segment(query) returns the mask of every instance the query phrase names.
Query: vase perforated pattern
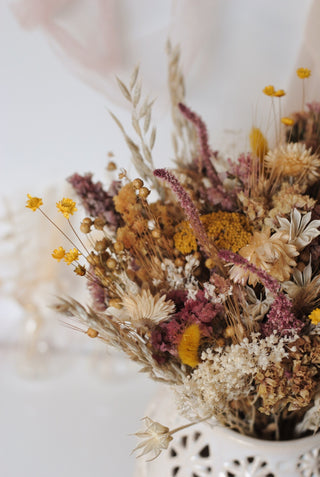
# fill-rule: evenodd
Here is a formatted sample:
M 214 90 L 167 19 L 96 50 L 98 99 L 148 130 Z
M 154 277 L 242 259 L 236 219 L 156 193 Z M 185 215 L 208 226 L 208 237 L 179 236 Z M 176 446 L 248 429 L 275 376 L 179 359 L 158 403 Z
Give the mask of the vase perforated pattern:
M 166 459 L 167 469 L 162 465 L 163 477 L 271 477 L 278 477 L 278 475 L 283 475 L 283 470 L 278 474 L 275 468 L 271 468 L 270 464 L 266 459 L 256 455 L 251 455 L 236 459 L 232 459 L 232 454 L 229 461 L 222 464 L 223 469 L 215 470 L 215 462 L 214 449 L 211 449 L 207 436 L 198 431 L 185 432 L 174 441 L 168 450 Z M 315 449 L 297 457 L 296 466 L 296 470 L 301 477 L 320 477 L 320 449 Z M 289 472 L 287 477 L 292 477 Z

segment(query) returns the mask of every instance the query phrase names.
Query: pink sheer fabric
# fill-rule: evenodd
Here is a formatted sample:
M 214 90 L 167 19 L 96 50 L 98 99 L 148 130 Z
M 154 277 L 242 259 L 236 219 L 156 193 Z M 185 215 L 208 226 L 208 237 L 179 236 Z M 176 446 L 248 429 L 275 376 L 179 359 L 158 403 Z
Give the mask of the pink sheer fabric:
M 210 44 L 217 20 L 212 14 L 217 0 L 201 0 L 201 7 L 192 0 L 161 0 L 161 9 L 156 1 L 144 0 L 13 0 L 12 9 L 21 26 L 27 29 L 42 28 L 48 35 L 53 46 L 70 69 L 89 85 L 102 93 L 115 102 L 121 102 L 121 97 L 114 78 L 115 74 L 128 77 L 139 60 L 143 74 L 143 80 L 147 90 L 156 92 L 161 99 L 165 96 L 166 68 L 165 40 L 170 37 L 174 43 L 180 42 L 183 53 L 183 62 L 191 83 L 194 72 L 193 66 L 205 65 L 206 54 L 201 47 L 204 43 Z

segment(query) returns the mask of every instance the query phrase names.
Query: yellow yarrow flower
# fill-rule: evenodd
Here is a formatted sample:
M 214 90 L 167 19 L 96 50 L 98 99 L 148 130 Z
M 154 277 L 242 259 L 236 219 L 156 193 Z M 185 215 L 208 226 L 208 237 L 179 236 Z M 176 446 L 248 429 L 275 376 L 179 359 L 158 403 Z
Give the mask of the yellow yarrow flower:
M 284 90 L 282 89 L 278 89 L 280 90 L 275 91 L 273 96 L 277 97 L 281 97 L 285 95 L 286 94 Z
M 274 96 L 275 92 L 274 86 L 272 85 L 267 85 L 269 86 L 265 86 L 265 88 L 261 91 L 268 96 Z
M 26 205 L 26 207 L 31 209 L 32 211 L 36 211 L 43 203 L 42 199 L 37 197 L 33 197 L 29 194 L 27 194 L 28 199 Z
M 197 324 L 193 324 L 188 326 L 184 332 L 181 338 L 180 342 L 178 346 L 178 354 L 180 359 L 182 363 L 187 365 L 193 368 L 199 364 L 198 352 L 200 341 L 201 336 L 199 327 Z
M 258 157 L 258 158 L 262 160 L 265 155 L 267 154 L 268 150 L 268 143 L 266 139 L 260 129 L 255 127 L 252 127 L 249 137 L 251 149 L 254 155 Z
M 78 260 L 79 256 L 80 256 L 80 252 L 75 248 L 74 248 L 69 251 L 69 252 L 65 254 L 64 259 L 67 264 L 68 265 L 69 265 L 73 262 L 77 260 Z
M 53 250 L 52 257 L 58 261 L 60 262 L 60 260 L 64 258 L 66 253 L 64 248 L 61 246 L 57 249 Z
M 313 310 L 308 317 L 310 320 L 312 324 L 317 325 L 320 323 L 320 308 L 317 308 Z
M 294 121 L 295 122 L 292 118 L 286 117 L 282 117 L 281 120 L 282 123 L 287 126 L 291 126 L 294 125 Z
M 302 79 L 309 78 L 311 74 L 311 70 L 307 68 L 299 67 L 296 71 L 298 77 Z
M 73 215 L 74 212 L 77 211 L 76 204 L 72 199 L 68 198 L 63 198 L 62 200 L 56 203 L 56 205 L 59 211 L 60 211 L 68 220 L 70 215 Z

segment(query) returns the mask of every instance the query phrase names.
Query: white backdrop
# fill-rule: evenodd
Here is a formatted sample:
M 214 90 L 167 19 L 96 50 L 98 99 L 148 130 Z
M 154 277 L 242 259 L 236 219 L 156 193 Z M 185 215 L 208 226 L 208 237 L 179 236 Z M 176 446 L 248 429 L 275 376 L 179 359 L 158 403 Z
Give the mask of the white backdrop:
M 0 55 L 1 61 L 0 90 L 0 133 L 1 195 L 16 207 L 19 200 L 22 204 L 26 193 L 42 196 L 49 186 L 60 187 L 64 178 L 76 171 L 83 172 L 92 171 L 103 177 L 108 151 L 114 151 L 118 164 L 130 169 L 129 157 L 119 132 L 106 111 L 111 108 L 125 123 L 129 123 L 129 112 L 121 106 L 121 98 L 115 86 L 114 73 L 128 78 L 132 67 L 140 60 L 146 93 L 159 97 L 156 112 L 158 137 L 154 163 L 164 165 L 170 159 L 169 120 L 167 106 L 164 45 L 169 32 L 182 43 L 186 73 L 188 104 L 199 112 L 207 122 L 214 148 L 218 143 L 224 128 L 248 130 L 254 120 L 263 122 L 258 113 L 267 105 L 261 91 L 266 84 L 275 84 L 277 88 L 287 88 L 294 67 L 311 1 L 289 0 L 242 0 L 196 1 L 191 6 L 189 1 L 123 0 L 118 2 L 117 16 L 112 22 L 114 48 L 119 41 L 125 53 L 105 71 L 95 72 L 66 56 L 40 19 L 30 31 L 22 29 L 4 0 L 0 4 Z M 0 340 L 0 475 L 8 477 L 81 477 L 128 476 L 132 474 L 134 459 L 127 456 L 135 441 L 126 435 L 140 427 L 138 420 L 155 387 L 142 376 L 136 378 L 132 370 L 110 377 L 98 373 L 96 366 L 89 365 L 93 352 L 69 331 L 58 356 L 54 355 L 55 371 L 36 380 L 20 376 L 15 345 L 20 322 L 23 318 L 23 311 L 6 297 L 2 286 L 1 292 Z M 99 29 L 104 26 L 95 20 L 75 22 L 69 10 L 63 24 L 78 36 L 85 35 L 91 48 L 98 48 Z M 40 2 L 29 0 L 35 7 Z M 38 234 L 31 241 L 40 241 Z M 102 3 L 91 0 L 91 5 Z

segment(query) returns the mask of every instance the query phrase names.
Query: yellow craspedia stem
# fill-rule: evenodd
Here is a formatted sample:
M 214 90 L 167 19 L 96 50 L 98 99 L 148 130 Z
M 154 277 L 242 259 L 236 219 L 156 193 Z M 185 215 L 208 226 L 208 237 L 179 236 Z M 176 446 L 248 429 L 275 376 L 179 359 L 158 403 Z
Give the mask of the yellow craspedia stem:
M 320 323 L 320 308 L 317 308 L 313 310 L 308 317 L 310 320 L 312 324 L 317 325 Z
M 198 352 L 200 341 L 201 336 L 199 327 L 197 324 L 193 324 L 188 326 L 184 332 L 181 338 L 180 342 L 178 346 L 178 354 L 180 359 L 182 363 L 187 365 L 193 368 L 199 364 Z
M 298 77 L 302 79 L 309 78 L 311 75 L 311 70 L 307 68 L 299 67 L 296 71 Z
M 70 215 L 73 215 L 74 212 L 77 211 L 76 204 L 72 199 L 68 198 L 63 198 L 62 200 L 56 203 L 57 208 L 68 220 Z
M 282 117 L 281 120 L 282 123 L 287 126 L 291 126 L 294 125 L 294 121 L 295 122 L 292 118 L 286 117 Z
M 273 85 L 268 85 L 261 91 L 268 96 L 274 96 L 275 92 L 275 89 Z
M 64 258 L 66 253 L 64 248 L 61 246 L 57 249 L 53 250 L 52 255 L 53 258 L 60 262 L 60 260 Z
M 36 211 L 43 203 L 42 199 L 37 197 L 33 197 L 29 194 L 27 194 L 28 199 L 26 205 L 26 207 L 31 209 L 32 211 Z
M 65 254 L 64 259 L 67 264 L 68 265 L 69 265 L 73 262 L 77 260 L 78 260 L 79 256 L 80 256 L 80 252 L 75 248 L 74 248 L 69 251 L 69 252 Z
M 262 158 L 267 154 L 268 150 L 268 143 L 265 137 L 259 128 L 253 127 L 252 128 L 249 137 L 251 149 L 252 153 L 260 159 L 264 159 Z

